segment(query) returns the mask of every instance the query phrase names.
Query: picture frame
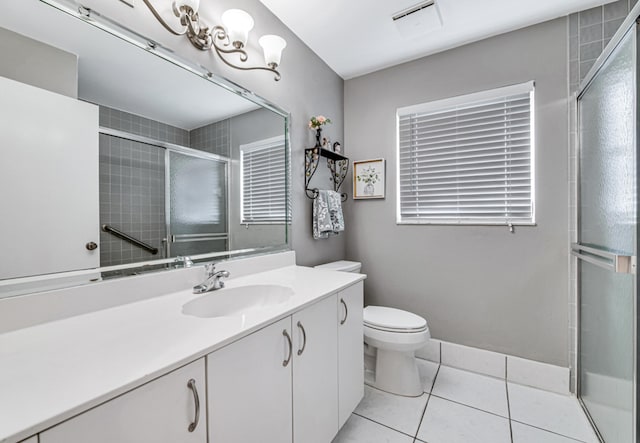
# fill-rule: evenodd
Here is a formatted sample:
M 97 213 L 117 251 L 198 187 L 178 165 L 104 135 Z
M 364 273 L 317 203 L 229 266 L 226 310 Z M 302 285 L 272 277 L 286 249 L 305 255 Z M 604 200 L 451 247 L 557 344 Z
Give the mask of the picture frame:
M 367 160 L 353 161 L 353 199 L 376 199 L 385 198 L 386 173 L 385 166 L 385 160 L 381 158 Z

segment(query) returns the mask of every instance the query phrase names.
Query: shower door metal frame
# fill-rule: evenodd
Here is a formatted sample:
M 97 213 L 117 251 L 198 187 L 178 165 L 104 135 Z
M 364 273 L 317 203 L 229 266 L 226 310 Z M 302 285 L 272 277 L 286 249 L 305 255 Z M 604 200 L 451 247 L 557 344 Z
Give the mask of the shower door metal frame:
M 640 1 L 632 9 L 629 14 L 581 82 L 575 96 L 576 114 L 576 150 L 578 165 L 576 169 L 576 182 L 577 192 L 576 207 L 578 212 L 581 205 L 581 170 L 579 163 L 581 157 L 580 128 L 580 112 L 579 101 L 615 50 L 629 32 L 634 32 L 636 41 L 635 80 L 636 86 L 635 109 L 635 138 L 634 142 L 636 153 L 636 189 L 640 183 L 637 178 L 640 172 L 640 155 L 638 155 L 638 142 L 640 135 L 640 110 L 639 106 L 640 78 L 638 71 L 640 64 Z M 638 385 L 640 366 L 637 361 L 640 354 L 638 335 L 639 314 L 638 309 L 638 281 L 639 275 L 636 271 L 635 257 L 633 257 L 633 273 L 635 277 L 633 283 L 633 307 L 635 314 L 633 318 L 633 348 L 635 352 L 633 360 L 633 384 L 635 388 L 633 395 L 633 415 L 635 419 L 632 424 L 633 428 L 632 434 L 635 439 L 635 443 L 640 443 L 640 436 L 637 432 L 640 428 L 640 419 L 638 415 L 638 400 L 640 396 L 640 391 Z M 581 291 L 580 266 L 576 266 L 576 282 L 577 294 L 576 305 L 577 309 L 576 322 L 577 337 L 576 350 L 576 393 L 578 401 L 601 442 L 605 441 L 600 433 L 594 420 L 581 397 L 580 365 L 581 345 Z M 640 235 L 638 235 L 638 211 L 636 217 L 636 251 L 640 251 Z M 583 248 L 580 244 L 580 218 L 578 213 L 576 229 L 578 237 L 576 247 Z M 636 208 L 640 208 L 639 192 L 636 190 Z M 572 253 L 579 262 L 582 258 Z

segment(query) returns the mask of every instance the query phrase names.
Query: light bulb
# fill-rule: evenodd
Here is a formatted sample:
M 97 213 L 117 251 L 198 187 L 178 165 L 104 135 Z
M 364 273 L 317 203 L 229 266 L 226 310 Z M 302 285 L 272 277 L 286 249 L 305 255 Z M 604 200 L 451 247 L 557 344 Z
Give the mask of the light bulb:
M 254 27 L 254 20 L 247 12 L 237 9 L 231 9 L 224 12 L 221 18 L 230 40 L 234 47 L 241 48 L 245 46 L 248 39 L 249 31 Z
M 274 69 L 280 64 L 282 52 L 286 45 L 286 41 L 282 38 L 276 35 L 263 35 L 259 40 L 259 45 L 263 48 L 265 61 L 268 66 Z

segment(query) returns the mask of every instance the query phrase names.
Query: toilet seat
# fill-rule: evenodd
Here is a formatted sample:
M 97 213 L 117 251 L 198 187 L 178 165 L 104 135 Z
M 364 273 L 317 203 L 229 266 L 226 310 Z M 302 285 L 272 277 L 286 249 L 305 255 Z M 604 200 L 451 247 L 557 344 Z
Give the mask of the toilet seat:
M 364 326 L 373 329 L 386 332 L 399 333 L 419 333 L 428 330 L 428 326 L 426 320 L 419 316 L 409 312 L 393 308 L 376 306 L 367 306 L 364 310 L 363 314 Z

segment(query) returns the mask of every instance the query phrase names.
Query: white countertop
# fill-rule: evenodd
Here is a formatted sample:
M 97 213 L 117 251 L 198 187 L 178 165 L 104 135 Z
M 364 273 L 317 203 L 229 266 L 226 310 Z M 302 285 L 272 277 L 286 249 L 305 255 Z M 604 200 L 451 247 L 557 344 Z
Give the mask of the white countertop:
M 364 279 L 365 275 L 293 266 L 228 280 L 227 288 L 258 284 L 277 284 L 291 287 L 296 294 L 286 303 L 248 314 L 242 318 L 199 318 L 182 314 L 182 305 L 191 300 L 203 296 L 192 294 L 191 289 L 14 331 L 0 335 L 0 442 L 17 442 L 199 358 L 268 324 L 285 317 L 301 308 Z

